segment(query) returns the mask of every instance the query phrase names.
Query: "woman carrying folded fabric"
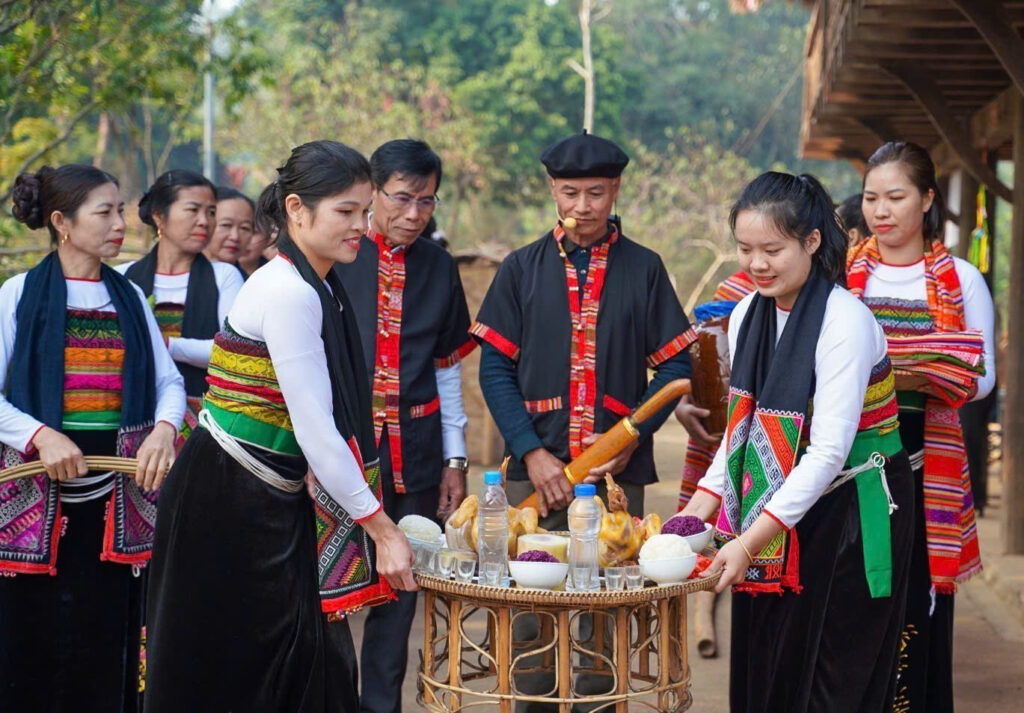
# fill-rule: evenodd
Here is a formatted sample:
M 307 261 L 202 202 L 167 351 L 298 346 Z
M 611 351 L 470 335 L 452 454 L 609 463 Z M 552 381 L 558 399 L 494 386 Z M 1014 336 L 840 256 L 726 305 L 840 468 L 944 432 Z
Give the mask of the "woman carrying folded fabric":
M 0 469 L 39 459 L 47 473 L 0 483 L 0 576 L 0 624 L 0 709 L 6 712 L 62 711 L 114 713 L 137 710 L 143 579 L 137 575 L 151 553 L 156 493 L 173 458 L 173 443 L 185 406 L 184 387 L 141 290 L 101 261 L 118 256 L 126 229 L 117 179 L 93 166 L 67 165 L 19 175 L 13 190 L 14 217 L 34 230 L 46 226 L 55 247 L 37 266 L 6 281 L 0 289 Z M 138 457 L 136 476 L 90 471 L 83 456 Z
M 901 341 L 941 336 L 966 343 L 980 331 L 985 372 L 968 389 L 960 402 L 943 399 L 920 375 L 897 375 L 900 433 L 914 467 L 917 520 L 913 530 L 913 550 L 896 702 L 898 711 L 946 713 L 953 710 L 952 675 L 953 604 L 956 585 L 981 570 L 972 494 L 957 409 L 968 398 L 981 399 L 991 392 L 995 381 L 994 312 L 991 296 L 979 271 L 972 264 L 952 256 L 941 243 L 946 215 L 932 162 L 926 150 L 907 142 L 889 142 L 878 149 L 869 160 L 864 182 L 863 214 L 873 235 L 850 253 L 848 279 L 850 290 L 864 301 L 887 334 L 893 359 Z
M 392 597 L 391 589 L 414 590 L 409 543 L 381 507 L 369 388 L 354 312 L 331 265 L 354 260 L 366 227 L 371 191 L 369 164 L 359 152 L 334 141 L 317 141 L 297 147 L 259 201 L 258 220 L 273 222 L 279 229 L 279 255 L 245 282 L 216 342 L 210 364 L 210 384 L 198 428 L 184 446 L 161 497 L 150 585 L 147 713 L 198 710 L 298 713 L 358 709 L 354 654 L 346 618 L 327 627 L 318 590 L 318 530 L 346 557 L 345 612 Z M 316 513 L 305 483 L 308 470 L 319 480 Z M 330 528 L 324 517 L 339 508 Z
M 116 269 L 140 286 L 150 300 L 168 348 L 184 378 L 188 402 L 185 427 L 181 433 L 185 438 L 196 423 L 196 417 L 206 390 L 206 374 L 215 335 L 231 307 L 243 281 L 238 269 L 231 264 L 212 262 L 202 254 L 214 229 L 216 203 L 214 185 L 200 174 L 178 169 L 165 172 L 155 181 L 139 202 L 139 218 L 155 230 L 156 246 L 140 260 L 118 265 Z
M 844 289 L 846 239 L 825 189 L 811 175 L 763 174 L 744 189 L 730 215 L 740 266 L 754 280 L 758 291 L 742 299 L 730 317 L 729 342 L 732 363 L 728 427 L 722 445 L 683 513 L 707 519 L 719 510 L 715 534 L 720 550 L 708 571 L 721 571 L 718 590 L 733 585 L 730 704 L 734 713 L 884 711 L 891 705 L 908 564 L 913 501 L 909 462 L 899 438 L 893 376 L 884 335 L 867 308 Z

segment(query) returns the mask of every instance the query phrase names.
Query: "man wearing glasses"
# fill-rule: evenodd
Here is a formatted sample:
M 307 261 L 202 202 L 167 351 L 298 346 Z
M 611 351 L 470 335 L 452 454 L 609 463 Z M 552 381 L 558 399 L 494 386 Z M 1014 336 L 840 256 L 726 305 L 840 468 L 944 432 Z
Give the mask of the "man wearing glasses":
M 383 508 L 394 521 L 412 513 L 441 521 L 457 508 L 466 494 L 466 452 L 464 429 L 467 422 L 462 402 L 460 361 L 476 346 L 469 334 L 468 310 L 456 263 L 444 248 L 420 237 L 439 202 L 436 194 L 442 178 L 441 159 L 425 142 L 409 139 L 389 141 L 378 148 L 370 158 L 374 195 L 369 228 L 354 262 L 335 266 L 355 310 L 368 370 L 372 375 L 373 415 L 381 462 Z M 398 592 L 398 600 L 371 609 L 365 623 L 361 660 L 361 709 L 368 713 L 400 713 L 401 689 L 406 670 L 408 641 L 416 604 L 416 593 Z

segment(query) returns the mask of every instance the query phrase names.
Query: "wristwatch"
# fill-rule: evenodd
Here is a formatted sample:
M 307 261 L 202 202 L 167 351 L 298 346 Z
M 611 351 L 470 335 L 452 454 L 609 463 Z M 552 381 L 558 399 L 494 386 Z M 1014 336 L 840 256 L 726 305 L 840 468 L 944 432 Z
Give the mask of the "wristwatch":
M 464 457 L 454 457 L 446 460 L 445 467 L 458 470 L 465 474 L 468 470 L 468 459 Z

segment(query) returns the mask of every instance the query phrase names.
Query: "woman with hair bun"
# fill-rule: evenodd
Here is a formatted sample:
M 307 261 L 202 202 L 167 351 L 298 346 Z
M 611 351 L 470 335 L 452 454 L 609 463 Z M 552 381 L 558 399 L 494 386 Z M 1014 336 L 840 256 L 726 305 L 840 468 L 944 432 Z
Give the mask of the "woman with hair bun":
M 350 612 L 394 598 L 392 589 L 414 590 L 409 543 L 381 507 L 379 473 L 366 369 L 353 309 L 332 265 L 354 260 L 366 230 L 371 191 L 369 162 L 354 149 L 334 141 L 317 141 L 297 147 L 259 200 L 257 220 L 270 232 L 278 228 L 279 254 L 245 283 L 215 342 L 200 425 L 181 451 L 161 498 L 150 584 L 147 713 L 211 710 L 314 712 L 359 710 L 355 656 L 347 619 L 328 625 L 324 612 Z
M 848 280 L 852 293 L 864 301 L 888 336 L 891 350 L 906 340 L 929 339 L 931 335 L 959 342 L 974 339 L 976 349 L 982 350 L 984 374 L 974 376 L 972 401 L 984 398 L 992 391 L 995 381 L 994 310 L 991 295 L 979 271 L 972 264 L 951 255 L 942 243 L 946 215 L 931 158 L 922 147 L 906 142 L 889 142 L 880 147 L 868 160 L 861 208 L 872 235 L 850 254 Z M 914 467 L 917 521 L 911 534 L 913 546 L 896 704 L 898 711 L 947 713 L 953 710 L 952 671 L 953 608 L 956 585 L 981 570 L 972 492 L 957 407 L 961 405 L 940 397 L 921 376 L 897 375 L 900 431 Z M 915 350 L 924 349 L 917 340 Z
M 216 206 L 214 185 L 204 177 L 191 171 L 176 169 L 161 174 L 139 202 L 139 215 L 142 221 L 154 229 L 157 241 L 152 250 L 140 260 L 119 265 L 116 269 L 140 286 L 150 299 L 168 348 L 184 378 L 188 402 L 184 435 L 197 425 L 195 418 L 206 390 L 206 372 L 213 346 L 213 338 L 220 328 L 243 282 L 240 272 L 231 264 L 210 261 L 202 252 L 209 242 L 214 227 Z
M 13 194 L 15 218 L 34 230 L 46 226 L 55 249 L 35 267 L 6 281 L 0 288 L 0 469 L 38 458 L 47 474 L 0 483 L 0 575 L 0 591 L 0 708 L 13 713 L 48 711 L 115 713 L 137 710 L 143 579 L 137 575 L 151 553 L 156 494 L 173 459 L 173 444 L 185 407 L 183 381 L 167 351 L 156 322 L 140 289 L 101 261 L 117 257 L 126 231 L 117 179 L 93 166 L 69 165 L 17 176 Z M 136 477 L 88 470 L 84 455 L 138 457 Z
M 728 426 L 721 447 L 682 514 L 708 519 L 718 512 L 714 535 L 720 550 L 708 571 L 722 571 L 718 589 L 733 585 L 730 706 L 734 713 L 887 711 L 891 706 L 910 552 L 913 498 L 909 461 L 899 438 L 893 373 L 883 332 L 867 308 L 844 289 L 847 239 L 827 192 L 814 177 L 771 172 L 761 175 L 745 188 L 729 214 L 741 269 L 752 278 L 758 290 L 740 301 L 730 318 L 729 339 L 732 364 Z

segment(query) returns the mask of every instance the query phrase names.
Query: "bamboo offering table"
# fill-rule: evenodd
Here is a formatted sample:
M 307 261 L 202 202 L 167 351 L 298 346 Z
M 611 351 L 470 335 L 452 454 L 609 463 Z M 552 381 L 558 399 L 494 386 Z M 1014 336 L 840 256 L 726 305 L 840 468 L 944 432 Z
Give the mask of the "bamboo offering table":
M 687 642 L 687 594 L 712 588 L 719 577 L 699 577 L 678 584 L 619 591 L 571 592 L 483 586 L 419 574 L 415 578 L 423 591 L 425 638 L 418 683 L 418 701 L 433 713 L 453 713 L 466 710 L 492 710 L 513 713 L 516 701 L 539 701 L 558 705 L 560 713 L 570 713 L 573 703 L 589 703 L 593 710 L 621 713 L 645 710 L 672 712 L 686 711 L 692 703 Z M 525 694 L 517 688 L 517 676 L 542 673 L 554 675 L 553 688 L 542 694 Z M 596 674 L 606 681 L 598 695 L 576 690 L 577 674 Z M 521 642 L 512 632 L 517 624 L 519 637 L 524 629 L 540 632 Z

